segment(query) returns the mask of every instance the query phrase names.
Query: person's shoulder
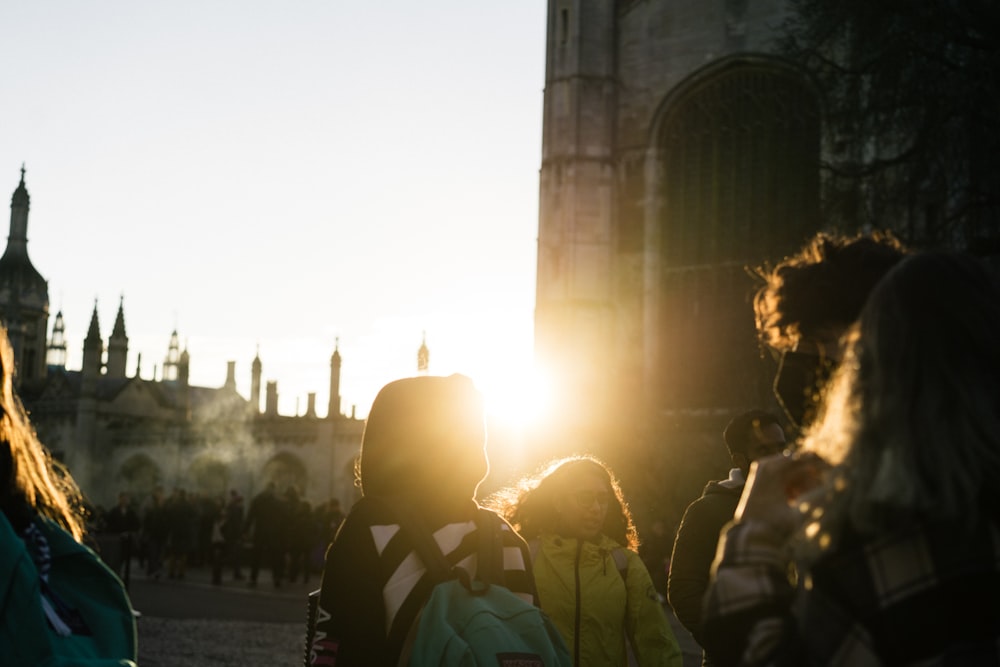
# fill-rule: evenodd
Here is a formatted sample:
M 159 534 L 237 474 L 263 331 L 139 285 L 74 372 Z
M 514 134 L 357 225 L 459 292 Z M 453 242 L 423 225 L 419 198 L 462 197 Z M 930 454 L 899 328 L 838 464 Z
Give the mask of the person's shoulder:
M 715 481 L 708 483 L 705 487 L 701 496 L 691 502 L 691 506 L 698 506 L 708 504 L 733 504 L 734 508 L 742 494 L 743 489 L 743 485 L 732 485 Z
M 740 498 L 740 494 L 720 491 L 703 495 L 691 503 L 686 509 L 681 521 L 680 530 L 693 524 L 699 524 L 709 521 L 720 524 L 731 519 L 734 514 Z

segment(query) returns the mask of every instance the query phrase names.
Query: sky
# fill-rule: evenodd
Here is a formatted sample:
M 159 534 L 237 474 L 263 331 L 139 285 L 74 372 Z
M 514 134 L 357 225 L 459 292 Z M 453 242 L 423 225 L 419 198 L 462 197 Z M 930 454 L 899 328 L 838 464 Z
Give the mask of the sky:
M 159 376 L 173 330 L 190 353 L 192 385 L 222 387 L 229 361 L 234 361 L 237 390 L 249 399 L 251 364 L 259 350 L 264 382 L 277 381 L 280 414 L 304 414 L 308 393 L 315 391 L 318 415 L 327 414 L 331 355 L 337 345 L 342 357 L 342 412 L 363 418 L 381 385 L 416 373 L 417 351 L 425 335 L 432 374 L 468 373 L 484 391 L 494 409 L 515 412 L 524 396 L 518 385 L 531 370 L 544 63 L 545 3 L 535 0 L 484 3 L 453 0 L 313 1 L 190 1 L 153 2 L 42 0 L 0 3 L 0 91 L 0 189 L 10 201 L 24 163 L 31 204 L 27 230 L 30 261 L 49 283 L 50 330 L 58 310 L 65 318 L 69 369 L 79 369 L 83 342 L 95 304 L 105 345 L 122 299 L 129 342 L 128 375 Z

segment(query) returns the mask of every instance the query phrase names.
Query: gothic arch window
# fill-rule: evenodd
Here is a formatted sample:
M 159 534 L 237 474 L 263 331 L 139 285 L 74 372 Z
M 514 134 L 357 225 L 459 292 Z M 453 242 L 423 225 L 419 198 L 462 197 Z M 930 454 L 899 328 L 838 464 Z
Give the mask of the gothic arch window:
M 656 139 L 662 177 L 659 184 L 660 218 L 660 351 L 661 405 L 670 408 L 741 408 L 768 400 L 766 380 L 754 334 L 751 301 L 754 284 L 745 269 L 790 253 L 818 228 L 820 112 L 817 98 L 799 72 L 772 59 L 756 58 L 722 62 L 694 75 L 671 95 L 658 125 Z

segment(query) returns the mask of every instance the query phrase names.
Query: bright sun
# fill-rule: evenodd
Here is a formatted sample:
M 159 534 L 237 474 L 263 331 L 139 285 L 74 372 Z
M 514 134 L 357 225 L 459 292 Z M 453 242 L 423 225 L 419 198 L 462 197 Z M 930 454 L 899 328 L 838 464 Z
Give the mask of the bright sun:
M 507 428 L 520 431 L 531 428 L 548 417 L 553 404 L 552 383 L 546 374 L 533 366 L 524 369 L 520 372 L 510 372 L 514 369 L 507 369 L 476 381 L 485 397 L 489 416 Z

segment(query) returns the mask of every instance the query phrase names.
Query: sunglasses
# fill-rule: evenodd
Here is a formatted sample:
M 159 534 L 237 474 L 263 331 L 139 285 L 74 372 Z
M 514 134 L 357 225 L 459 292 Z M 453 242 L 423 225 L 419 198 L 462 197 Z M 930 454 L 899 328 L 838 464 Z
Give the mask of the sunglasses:
M 610 496 L 609 492 L 579 491 L 573 494 L 574 499 L 581 508 L 590 508 L 596 502 L 601 509 L 607 509 L 610 502 Z

